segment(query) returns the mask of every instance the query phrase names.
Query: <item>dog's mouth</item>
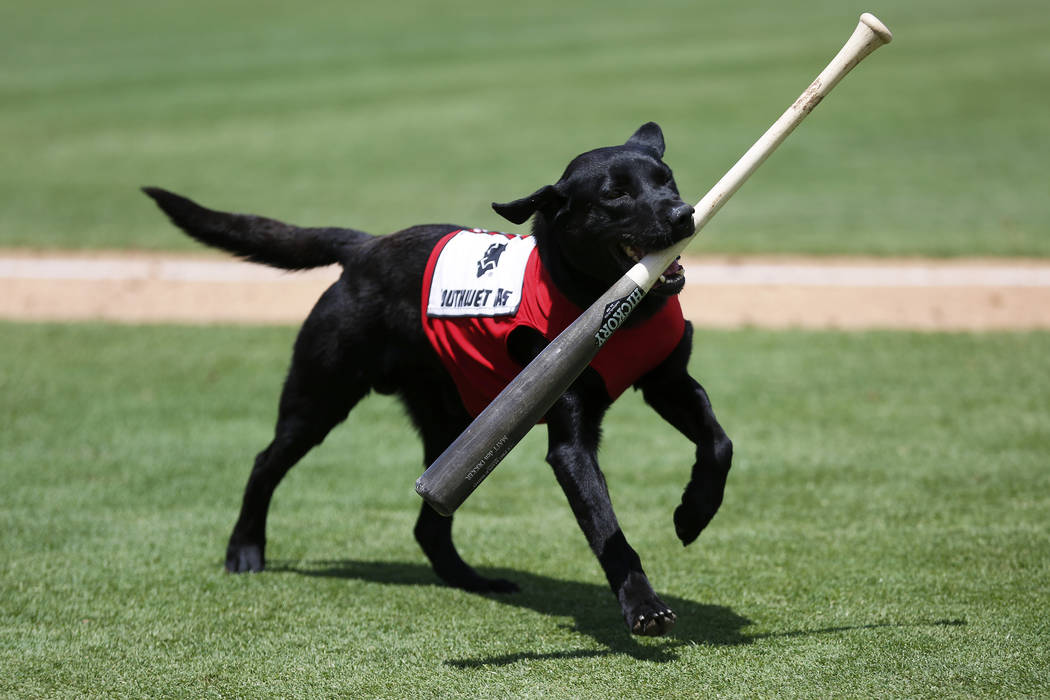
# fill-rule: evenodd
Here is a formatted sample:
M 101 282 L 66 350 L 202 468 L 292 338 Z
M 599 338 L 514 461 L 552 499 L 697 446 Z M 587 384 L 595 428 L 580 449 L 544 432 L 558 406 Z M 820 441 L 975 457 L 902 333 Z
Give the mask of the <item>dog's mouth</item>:
M 685 281 L 684 268 L 680 262 L 680 256 L 677 256 L 658 278 L 651 291 L 667 296 L 672 296 L 680 293 L 684 286 Z M 620 243 L 620 249 L 627 259 L 636 263 L 640 262 L 650 251 L 635 245 Z

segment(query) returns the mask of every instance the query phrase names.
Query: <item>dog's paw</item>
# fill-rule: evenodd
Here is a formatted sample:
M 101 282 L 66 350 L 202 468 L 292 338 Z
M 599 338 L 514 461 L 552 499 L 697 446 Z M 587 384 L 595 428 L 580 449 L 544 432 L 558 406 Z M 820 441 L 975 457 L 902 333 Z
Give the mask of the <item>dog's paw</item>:
M 710 522 L 715 515 L 715 511 L 705 511 L 694 506 L 682 504 L 675 509 L 673 518 L 677 537 L 681 540 L 685 547 L 697 539 L 701 532 Z
M 657 597 L 646 603 L 637 607 L 631 616 L 629 615 L 627 621 L 632 633 L 641 636 L 661 636 L 670 632 L 673 628 L 677 618 L 675 613 L 661 601 Z
M 259 572 L 263 570 L 265 566 L 264 547 L 257 544 L 235 545 L 231 543 L 227 549 L 225 567 L 226 571 L 230 573 Z

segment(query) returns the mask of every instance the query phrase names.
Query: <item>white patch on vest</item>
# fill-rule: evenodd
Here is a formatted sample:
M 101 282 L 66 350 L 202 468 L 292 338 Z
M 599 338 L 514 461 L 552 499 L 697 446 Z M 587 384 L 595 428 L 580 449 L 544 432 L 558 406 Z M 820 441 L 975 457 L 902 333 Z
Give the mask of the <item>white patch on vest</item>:
M 431 317 L 457 317 L 514 315 L 520 303 L 526 266 L 535 245 L 533 237 L 509 236 L 475 229 L 461 232 L 449 239 L 440 253 L 434 271 L 428 298 L 427 315 Z

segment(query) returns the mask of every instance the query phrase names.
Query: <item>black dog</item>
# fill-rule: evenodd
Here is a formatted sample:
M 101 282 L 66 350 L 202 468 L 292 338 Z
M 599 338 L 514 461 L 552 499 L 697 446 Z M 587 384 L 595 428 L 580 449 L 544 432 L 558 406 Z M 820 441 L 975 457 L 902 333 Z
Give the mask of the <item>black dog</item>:
M 432 463 L 472 420 L 447 369 L 424 334 L 420 299 L 427 260 L 438 241 L 461 227 L 427 224 L 380 237 L 345 228 L 299 228 L 267 218 L 213 211 L 159 188 L 144 189 L 174 222 L 195 239 L 247 259 L 285 269 L 302 269 L 339 263 L 343 274 L 322 296 L 300 330 L 281 397 L 274 439 L 256 458 L 227 550 L 226 567 L 231 573 L 263 570 L 267 514 L 272 494 L 283 476 L 371 391 L 399 395 L 423 440 L 425 465 Z M 664 141 L 660 128 L 652 123 L 642 126 L 624 145 L 593 150 L 574 158 L 559 181 L 511 203 L 493 205 L 497 212 L 518 225 L 533 217 L 533 236 L 542 266 L 559 291 L 580 309 L 586 308 L 647 251 L 663 249 L 692 233 L 692 209 L 680 199 L 671 171 L 663 162 Z M 596 457 L 603 415 L 613 400 L 599 373 L 590 366 L 548 412 L 549 462 L 590 545 L 599 560 L 632 633 L 659 636 L 674 627 L 675 615 L 657 596 L 619 526 Z M 686 322 L 678 340 L 656 366 L 632 382 L 657 413 L 696 444 L 696 461 L 673 520 L 678 538 L 686 545 L 694 541 L 720 507 L 733 447 L 713 414 L 706 392 L 687 372 L 693 330 Z M 440 516 L 424 503 L 413 532 L 437 575 L 450 585 L 472 591 L 504 593 L 518 590 L 513 582 L 483 577 L 459 557 L 451 537 L 452 519 Z M 634 311 L 626 330 L 660 314 L 685 285 L 682 268 L 676 261 Z M 506 340 L 511 359 L 522 367 L 549 341 L 537 330 L 519 326 Z M 478 276 L 501 260 L 494 249 L 479 261 Z

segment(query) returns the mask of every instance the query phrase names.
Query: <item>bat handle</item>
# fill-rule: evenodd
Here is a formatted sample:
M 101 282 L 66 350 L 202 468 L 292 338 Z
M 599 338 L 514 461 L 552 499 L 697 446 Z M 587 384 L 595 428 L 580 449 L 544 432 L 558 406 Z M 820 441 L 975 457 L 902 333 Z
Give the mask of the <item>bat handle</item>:
M 694 225 L 697 233 L 710 220 L 749 177 L 843 78 L 865 58 L 878 48 L 892 40 L 891 31 L 871 13 L 864 13 L 850 37 L 831 61 L 810 85 L 746 152 L 694 207 Z
M 892 34 L 885 24 L 869 13 L 863 13 L 850 37 L 831 61 L 810 85 L 703 197 L 695 206 L 693 215 L 694 231 L 692 235 L 663 250 L 649 253 L 627 273 L 638 286 L 648 291 L 658 276 L 673 260 L 677 258 L 721 208 L 838 83 L 861 61 L 878 48 L 892 40 Z

